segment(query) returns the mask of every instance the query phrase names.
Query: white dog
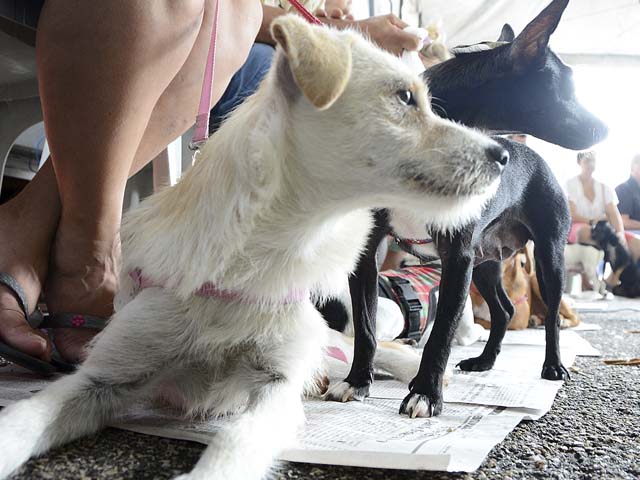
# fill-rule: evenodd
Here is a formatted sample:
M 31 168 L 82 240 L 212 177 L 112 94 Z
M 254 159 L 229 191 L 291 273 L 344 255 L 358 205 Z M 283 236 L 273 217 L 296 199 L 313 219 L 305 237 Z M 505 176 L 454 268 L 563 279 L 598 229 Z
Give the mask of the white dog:
M 0 478 L 4 478 L 31 457 L 99 429 L 139 398 L 162 393 L 179 402 L 187 413 L 235 414 L 214 438 L 191 473 L 178 477 L 185 479 L 249 480 L 262 478 L 278 451 L 293 438 L 303 419 L 301 393 L 321 362 L 327 327 L 310 300 L 309 291 L 322 296 L 352 269 L 370 229 L 370 207 L 400 207 L 411 203 L 432 215 L 433 224 L 455 224 L 454 210 L 464 217 L 478 213 L 497 187 L 500 170 L 488 153 L 498 145 L 480 134 L 437 118 L 430 110 L 424 83 L 397 59 L 375 47 L 355 33 L 310 26 L 297 17 L 285 17 L 274 22 L 272 33 L 280 46 L 272 70 L 255 95 L 248 99 L 205 145 L 196 164 L 176 186 L 151 197 L 129 215 L 122 228 L 123 267 L 115 313 L 108 327 L 97 337 L 85 362 L 75 374 L 61 379 L 33 397 L 4 409 L 0 415 Z

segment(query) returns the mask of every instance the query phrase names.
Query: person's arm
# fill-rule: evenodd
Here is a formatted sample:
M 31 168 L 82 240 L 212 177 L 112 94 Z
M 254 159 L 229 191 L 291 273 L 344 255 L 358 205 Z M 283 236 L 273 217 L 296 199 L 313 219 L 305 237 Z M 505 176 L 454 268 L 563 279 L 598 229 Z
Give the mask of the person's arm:
M 624 233 L 624 226 L 620 211 L 618 206 L 619 200 L 615 190 L 604 184 L 600 183 L 602 189 L 605 205 L 605 210 L 606 218 L 616 232 L 622 244 L 626 246 L 626 239 Z
M 578 214 L 575 202 L 571 200 L 568 200 L 571 219 L 571 223 L 582 223 L 591 224 L 597 221 L 601 219 L 596 219 L 588 218 Z
M 640 230 L 640 221 L 635 220 L 630 218 L 630 216 L 626 214 L 621 213 L 622 220 L 623 224 L 625 230 Z
M 263 5 L 263 18 L 261 26 L 256 39 L 257 42 L 275 45 L 275 41 L 273 39 L 271 35 L 270 28 L 272 22 L 279 16 L 286 14 L 286 12 L 283 8 L 273 7 Z
M 326 18 L 328 17 L 320 18 L 323 22 L 339 29 L 352 28 L 359 31 L 368 38 L 382 48 L 396 55 L 402 54 L 403 50 L 416 51 L 420 46 L 420 40 L 417 36 L 402 31 L 408 25 L 393 14 L 388 14 L 369 18 L 362 20 L 354 21 L 346 19 Z
M 626 239 L 624 235 L 624 228 L 622 218 L 617 206 L 612 202 L 607 203 L 605 208 L 607 219 L 612 226 L 616 232 L 621 242 L 626 246 Z
M 621 184 L 615 189 L 619 202 L 617 206 L 622 218 L 623 225 L 626 230 L 635 230 L 640 229 L 640 221 L 634 220 L 630 218 L 630 215 L 633 210 L 633 201 L 634 201 L 632 193 L 628 191 L 625 184 Z
M 339 29 L 352 28 L 358 30 L 379 46 L 397 55 L 401 54 L 403 50 L 417 50 L 420 45 L 420 39 L 415 35 L 406 33 L 402 29 L 409 26 L 393 14 L 389 14 L 356 21 L 345 18 L 335 18 L 323 16 L 319 19 L 324 23 Z M 275 45 L 270 33 L 271 22 L 277 17 L 286 13 L 282 8 L 263 6 L 263 20 L 256 41 Z

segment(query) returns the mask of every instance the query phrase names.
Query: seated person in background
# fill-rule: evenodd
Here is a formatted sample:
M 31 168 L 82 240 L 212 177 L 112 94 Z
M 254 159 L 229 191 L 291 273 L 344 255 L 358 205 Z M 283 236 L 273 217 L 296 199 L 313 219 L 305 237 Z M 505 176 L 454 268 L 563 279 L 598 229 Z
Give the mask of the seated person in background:
M 618 206 L 622 219 L 625 230 L 631 230 L 640 231 L 640 154 L 636 154 L 631 161 L 630 177 L 627 181 L 617 186 L 615 190 L 619 200 Z
M 591 233 L 591 228 L 598 220 L 607 220 L 615 230 L 622 243 L 626 245 L 625 233 L 622 219 L 617 207 L 618 199 L 614 190 L 603 183 L 598 181 L 593 178 L 596 162 L 595 152 L 580 152 L 577 157 L 577 162 L 581 169 L 581 173 L 577 176 L 569 179 L 566 184 L 566 190 L 568 197 L 572 225 L 568 241 L 570 243 L 579 243 L 592 244 Z
M 578 153 L 577 160 L 582 172 L 577 176 L 568 180 L 566 186 L 572 223 L 568 243 L 578 243 L 595 245 L 591 235 L 592 226 L 601 220 L 607 221 L 615 231 L 622 245 L 628 248 L 634 260 L 640 259 L 640 239 L 629 232 L 625 232 L 621 216 L 617 206 L 618 200 L 615 191 L 605 184 L 594 179 L 593 174 L 596 162 L 595 153 L 591 151 Z M 583 289 L 592 289 L 587 271 L 583 275 Z

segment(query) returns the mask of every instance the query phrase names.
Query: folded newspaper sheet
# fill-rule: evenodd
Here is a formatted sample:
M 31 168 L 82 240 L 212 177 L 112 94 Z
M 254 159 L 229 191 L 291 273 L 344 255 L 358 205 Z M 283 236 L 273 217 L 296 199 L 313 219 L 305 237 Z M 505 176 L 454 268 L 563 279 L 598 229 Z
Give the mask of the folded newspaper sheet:
M 306 422 L 297 443 L 279 455 L 282 460 L 301 462 L 383 468 L 452 471 L 472 471 L 478 468 L 491 449 L 508 435 L 522 419 L 538 419 L 549 410 L 562 383 L 543 380 L 539 377 L 544 355 L 544 332 L 532 330 L 508 333 L 494 369 L 488 372 L 465 373 L 456 370 L 444 392 L 445 404 L 442 416 L 425 419 L 410 419 L 397 413 L 400 401 L 407 393 L 407 386 L 393 380 L 377 381 L 372 388 L 371 397 L 365 401 L 343 404 L 311 400 L 305 401 Z M 182 419 L 172 411 L 136 405 L 115 426 L 120 428 L 158 436 L 208 443 L 220 426 L 231 419 L 194 422 Z M 48 382 L 14 367 L 2 367 L 0 371 L 0 405 L 7 405 L 43 389 Z M 564 331 L 560 333 L 563 363 L 567 367 L 572 366 L 576 355 L 597 355 L 589 343 L 573 332 Z M 450 363 L 453 367 L 461 359 L 479 355 L 484 344 L 477 343 L 469 347 L 453 347 Z

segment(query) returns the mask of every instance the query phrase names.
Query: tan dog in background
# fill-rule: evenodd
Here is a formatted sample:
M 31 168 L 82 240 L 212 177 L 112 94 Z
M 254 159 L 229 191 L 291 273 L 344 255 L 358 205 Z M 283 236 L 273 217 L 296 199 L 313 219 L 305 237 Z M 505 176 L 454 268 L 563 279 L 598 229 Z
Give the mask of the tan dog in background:
M 530 242 L 519 253 L 502 262 L 503 272 L 503 286 L 516 311 L 508 325 L 508 330 L 520 330 L 530 326 L 542 326 L 548 309 L 542 299 L 535 271 L 532 250 L 534 245 Z M 490 328 L 490 317 L 488 305 L 473 285 L 470 291 L 475 321 L 486 329 Z M 581 321 L 576 313 L 563 298 L 560 304 L 560 319 L 562 328 L 576 327 Z

